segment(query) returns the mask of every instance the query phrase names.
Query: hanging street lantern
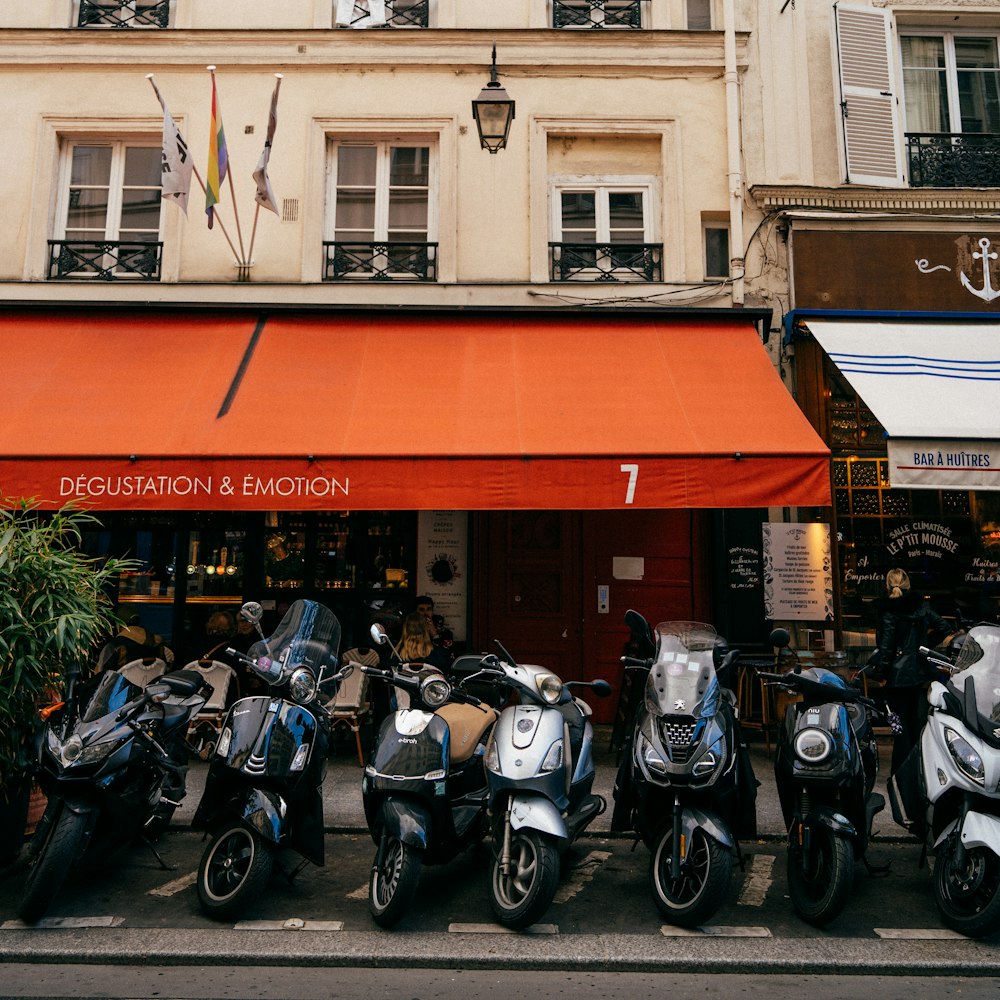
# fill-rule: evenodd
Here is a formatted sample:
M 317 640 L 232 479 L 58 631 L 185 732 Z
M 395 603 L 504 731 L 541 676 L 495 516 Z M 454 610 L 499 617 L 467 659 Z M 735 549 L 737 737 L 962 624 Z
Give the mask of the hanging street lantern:
M 515 102 L 509 98 L 505 90 L 498 81 L 496 63 L 496 48 L 494 43 L 492 54 L 491 77 L 477 98 L 472 101 L 472 113 L 477 125 L 482 148 L 488 149 L 492 155 L 506 146 L 510 125 L 515 116 Z

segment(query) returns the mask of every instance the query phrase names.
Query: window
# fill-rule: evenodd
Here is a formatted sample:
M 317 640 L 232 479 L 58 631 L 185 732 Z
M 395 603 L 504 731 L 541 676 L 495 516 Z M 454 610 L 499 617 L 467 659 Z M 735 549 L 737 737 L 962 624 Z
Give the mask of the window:
M 80 141 L 69 144 L 64 167 L 65 173 L 57 239 L 50 241 L 51 252 L 49 277 L 159 278 L 161 194 L 161 147 L 121 141 Z
M 387 27 L 427 27 L 429 23 L 429 9 L 431 0 L 334 0 L 334 20 L 336 26 L 352 28 Z
M 712 0 L 686 0 L 686 25 L 689 30 L 712 30 Z
M 368 142 L 338 141 L 333 144 L 331 158 L 331 219 L 332 238 L 327 244 L 326 279 L 365 278 L 435 280 L 437 243 L 431 242 L 431 197 L 435 165 L 432 146 L 390 141 Z
M 553 28 L 642 28 L 641 6 L 645 0 L 552 0 Z
M 77 27 L 167 27 L 169 22 L 170 0 L 79 0 L 77 22 Z
M 549 245 L 552 251 L 552 280 L 660 280 L 660 263 L 663 246 L 650 243 L 650 184 L 601 183 L 591 186 L 557 185 L 553 196 L 555 241 Z
M 705 272 L 705 279 L 725 279 L 730 277 L 729 229 L 713 224 L 707 224 L 704 228 Z

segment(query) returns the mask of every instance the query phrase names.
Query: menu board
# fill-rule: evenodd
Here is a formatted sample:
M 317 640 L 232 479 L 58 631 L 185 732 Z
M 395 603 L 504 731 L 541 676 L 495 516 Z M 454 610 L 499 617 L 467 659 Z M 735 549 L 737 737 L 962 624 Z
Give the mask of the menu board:
M 414 596 L 428 595 L 434 600 L 434 613 L 443 617 L 447 628 L 451 629 L 456 641 L 465 641 L 467 630 L 468 582 L 467 563 L 468 533 L 468 514 L 464 511 L 432 511 L 419 511 L 417 561 Z
M 826 523 L 794 523 L 770 522 L 763 524 L 764 585 L 765 615 L 771 621 L 795 620 L 800 621 L 833 621 L 833 591 L 830 528 Z

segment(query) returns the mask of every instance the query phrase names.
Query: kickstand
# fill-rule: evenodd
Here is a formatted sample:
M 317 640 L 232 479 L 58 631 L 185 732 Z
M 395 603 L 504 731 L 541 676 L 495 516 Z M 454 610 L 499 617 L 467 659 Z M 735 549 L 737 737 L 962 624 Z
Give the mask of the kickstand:
M 922 870 L 926 865 L 927 861 L 928 850 L 926 840 L 923 845 L 922 850 L 918 864 L 918 868 Z
M 862 861 L 870 877 L 884 877 L 891 874 L 891 861 L 885 865 L 874 865 L 869 862 L 867 856 L 863 856 Z
M 735 842 L 737 862 L 741 872 L 745 872 L 746 868 L 745 867 L 746 856 L 742 851 L 739 840 Z
M 630 852 L 634 852 L 641 841 L 641 836 L 637 836 L 632 845 Z
M 157 860 L 162 870 L 167 871 L 177 871 L 177 865 L 168 865 L 163 859 L 156 849 L 152 841 L 143 835 L 140 839 L 151 852 Z
M 298 875 L 308 864 L 308 860 L 303 860 L 292 870 L 290 872 L 279 866 L 279 870 L 290 885 L 293 884 L 293 881 Z

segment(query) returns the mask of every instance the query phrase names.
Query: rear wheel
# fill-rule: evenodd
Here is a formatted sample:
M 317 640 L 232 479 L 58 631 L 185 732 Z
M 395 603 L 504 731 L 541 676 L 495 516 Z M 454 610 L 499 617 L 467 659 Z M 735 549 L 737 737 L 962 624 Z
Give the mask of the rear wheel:
M 273 849 L 258 833 L 237 823 L 226 827 L 211 841 L 201 860 L 198 875 L 198 895 L 203 910 L 211 918 L 224 921 L 239 912 L 247 902 L 262 892 L 270 877 L 273 866 Z
M 676 879 L 671 876 L 672 828 L 668 827 L 660 837 L 651 856 L 649 870 L 649 882 L 657 907 L 668 922 L 677 926 L 690 927 L 698 926 L 715 913 L 725 900 L 732 872 L 732 855 L 730 850 L 699 828 L 693 830 Z
M 991 851 L 982 847 L 965 849 L 963 862 L 960 866 L 956 860 L 957 835 L 952 834 L 939 851 L 935 863 L 935 895 L 938 908 L 944 921 L 951 929 L 970 937 L 984 937 L 1000 929 L 1000 859 Z
M 379 926 L 388 928 L 394 925 L 403 917 L 411 902 L 416 890 L 422 862 L 421 851 L 395 838 L 389 838 L 386 843 L 381 865 L 374 865 L 370 876 L 369 893 L 370 913 Z
M 87 827 L 88 817 L 74 812 L 63 805 L 59 816 L 54 819 L 44 842 L 39 849 L 30 868 L 23 896 L 18 909 L 21 919 L 26 923 L 35 923 L 42 917 L 61 888 L 79 850 Z
M 502 925 L 515 929 L 523 929 L 537 922 L 550 906 L 558 885 L 560 868 L 559 853 L 550 839 L 534 830 L 512 831 L 510 842 L 510 863 L 505 871 L 499 857 L 493 860 L 491 872 L 491 900 L 494 912 Z
M 852 888 L 854 872 L 853 843 L 846 837 L 838 834 L 827 826 L 818 825 L 811 828 L 808 848 L 796 846 L 788 848 L 787 867 L 790 898 L 796 913 L 806 922 L 817 925 L 831 921 L 844 909 Z

